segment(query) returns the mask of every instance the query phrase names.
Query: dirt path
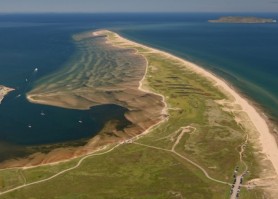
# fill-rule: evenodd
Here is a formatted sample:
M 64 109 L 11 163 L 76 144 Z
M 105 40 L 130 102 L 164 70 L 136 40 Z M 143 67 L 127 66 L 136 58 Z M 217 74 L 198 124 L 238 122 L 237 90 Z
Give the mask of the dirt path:
M 191 134 L 195 132 L 197 128 L 190 126 L 185 126 L 187 127 L 182 127 L 174 133 L 176 134 L 174 135 L 178 134 L 174 144 L 172 145 L 171 149 L 167 149 L 150 145 L 144 144 L 137 142 L 133 141 L 133 139 L 131 139 L 131 143 L 142 146 L 150 148 L 167 152 L 172 153 L 176 155 L 190 163 L 195 166 L 202 171 L 207 178 L 217 183 L 225 184 L 231 186 L 233 185 L 229 183 L 219 180 L 216 179 L 210 176 L 204 168 L 200 165 L 182 155 L 175 150 L 180 141 L 186 132 Z M 122 144 L 121 142 L 110 149 L 104 152 L 100 153 L 95 153 L 87 155 L 80 159 L 75 166 L 72 167 L 64 170 L 52 176 L 45 179 L 29 183 L 24 182 L 26 183 L 25 184 L 2 192 L 0 192 L 0 196 L 29 186 L 45 182 L 53 179 L 65 173 L 75 169 L 79 167 L 82 163 L 82 162 L 88 158 L 95 156 L 103 155 L 109 153 Z M 237 178 L 234 189 L 237 190 L 241 183 L 241 179 L 243 174 L 239 175 Z M 236 198 L 236 194 L 232 196 L 231 195 L 231 199 L 235 199 Z M 191 132 L 187 131 L 191 128 L 193 131 Z M 242 149 L 240 155 L 241 157 L 242 155 Z M 181 130 L 182 130 L 179 134 L 177 133 Z M 127 143 L 129 143 L 128 140 Z

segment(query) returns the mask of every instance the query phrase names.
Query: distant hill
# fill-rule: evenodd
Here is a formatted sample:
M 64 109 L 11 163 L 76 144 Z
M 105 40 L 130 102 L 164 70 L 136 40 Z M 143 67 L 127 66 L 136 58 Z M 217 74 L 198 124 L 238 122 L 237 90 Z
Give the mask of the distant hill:
M 276 23 L 276 21 L 275 19 L 267 18 L 251 17 L 234 16 L 227 16 L 223 17 L 218 18 L 220 19 L 212 20 L 207 20 L 211 23 Z

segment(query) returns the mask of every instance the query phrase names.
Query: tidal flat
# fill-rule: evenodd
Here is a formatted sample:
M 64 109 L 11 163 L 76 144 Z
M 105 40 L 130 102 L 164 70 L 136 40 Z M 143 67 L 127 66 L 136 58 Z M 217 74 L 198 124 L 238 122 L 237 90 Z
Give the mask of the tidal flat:
M 162 96 L 141 90 L 139 87 L 141 81 L 146 73 L 147 61 L 142 55 L 137 54 L 135 49 L 118 47 L 108 43 L 105 35 L 97 36 L 89 32 L 79 34 L 72 36 L 77 47 L 77 52 L 73 58 L 69 60 L 66 66 L 50 75 L 43 78 L 38 81 L 30 92 L 27 93 L 27 98 L 31 103 L 42 104 L 72 110 L 87 110 L 94 109 L 99 106 L 103 106 L 112 105 L 121 107 L 125 109 L 124 116 L 120 121 L 126 121 L 124 125 L 118 122 L 117 117 L 105 123 L 102 133 L 95 135 L 88 139 L 84 146 L 76 147 L 60 147 L 46 153 L 40 153 L 29 158 L 25 159 L 5 161 L 2 167 L 19 166 L 30 166 L 34 165 L 60 161 L 85 154 L 111 143 L 128 139 L 140 134 L 166 117 L 162 110 L 165 106 Z M 107 110 L 99 115 L 114 115 L 115 108 L 111 108 L 111 113 Z

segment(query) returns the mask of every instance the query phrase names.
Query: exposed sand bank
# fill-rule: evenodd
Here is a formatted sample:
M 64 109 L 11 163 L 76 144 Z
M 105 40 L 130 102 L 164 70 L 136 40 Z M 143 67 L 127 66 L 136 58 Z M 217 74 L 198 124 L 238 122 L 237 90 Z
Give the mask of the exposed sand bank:
M 99 134 L 95 136 L 83 147 L 78 147 L 58 148 L 46 154 L 38 153 L 26 158 L 18 160 L 10 160 L 0 164 L 0 168 L 11 167 L 28 167 L 43 164 L 57 162 L 87 154 L 112 143 L 118 142 L 135 137 L 147 131 L 154 126 L 164 120 L 167 116 L 166 104 L 162 95 L 142 89 L 142 82 L 146 74 L 148 64 L 146 58 L 141 55 L 135 50 L 130 48 L 124 48 L 129 50 L 127 51 L 119 47 L 120 52 L 124 50 L 124 53 L 129 53 L 129 56 L 134 55 L 138 57 L 137 67 L 129 73 L 117 69 L 110 72 L 114 75 L 117 75 L 118 71 L 127 75 L 116 77 L 115 83 L 104 84 L 94 87 L 94 82 L 90 85 L 91 82 L 86 82 L 86 85 L 82 82 L 71 89 L 65 89 L 65 86 L 60 87 L 59 83 L 64 79 L 53 77 L 60 82 L 58 83 L 51 79 L 44 84 L 38 86 L 27 94 L 27 99 L 33 103 L 52 105 L 66 108 L 81 109 L 88 109 L 94 105 L 107 104 L 116 104 L 127 108 L 129 111 L 125 113 L 125 116 L 132 124 L 121 130 L 116 130 L 116 122 L 109 122 Z M 84 35 L 85 38 L 94 37 L 91 33 L 90 35 Z M 76 82 L 76 79 L 70 79 L 70 82 Z M 113 82 L 110 77 L 106 80 Z M 106 45 L 110 46 L 114 48 L 110 43 Z M 84 71 L 85 75 L 89 72 Z
M 15 90 L 15 89 L 3 86 L 4 85 L 0 85 L 0 105 L 2 101 L 7 94 L 12 91 Z

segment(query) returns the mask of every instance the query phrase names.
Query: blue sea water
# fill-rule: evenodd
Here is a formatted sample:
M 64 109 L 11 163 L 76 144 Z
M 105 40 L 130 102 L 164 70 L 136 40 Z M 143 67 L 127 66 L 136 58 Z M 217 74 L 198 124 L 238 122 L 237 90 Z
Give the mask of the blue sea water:
M 202 14 L 198 13 L 190 14 L 140 14 L 0 14 L 0 84 L 17 89 L 6 97 L 0 107 L 0 143 L 10 144 L 18 146 L 29 146 L 53 143 L 58 143 L 90 137 L 97 133 L 107 121 L 117 118 L 126 123 L 123 115 L 126 109 L 111 105 L 97 107 L 87 111 L 71 110 L 48 106 L 31 104 L 24 98 L 24 94 L 31 89 L 35 82 L 42 77 L 52 73 L 62 67 L 75 53 L 76 49 L 71 35 L 81 32 L 105 28 L 119 33 L 126 37 L 139 42 L 168 52 L 196 63 L 209 70 L 228 81 L 229 83 L 262 107 L 265 112 L 269 114 L 273 121 L 278 122 L 278 112 L 278 24 L 213 24 L 206 21 L 228 14 Z M 273 13 L 257 14 L 252 15 L 278 19 L 278 14 Z M 0 159 L 8 157 L 0 153 Z M 34 68 L 39 68 L 38 73 L 34 72 Z M 82 126 L 77 122 L 82 119 Z M 45 116 L 39 115 L 43 111 Z M 32 128 L 27 127 L 32 123 Z

